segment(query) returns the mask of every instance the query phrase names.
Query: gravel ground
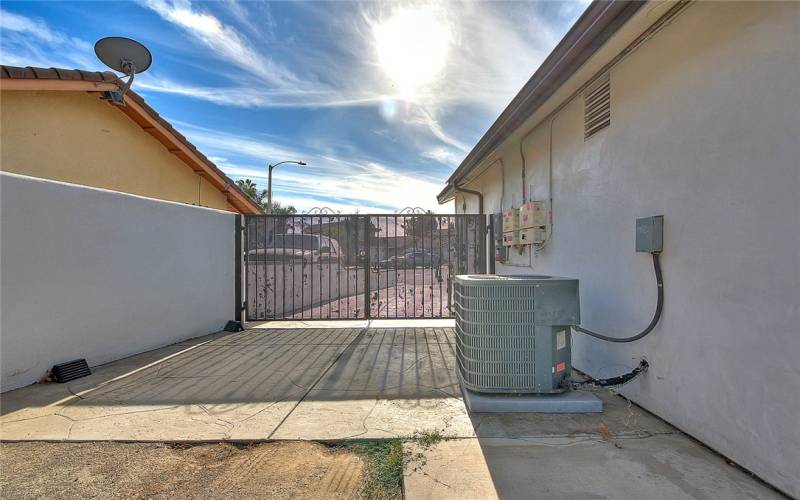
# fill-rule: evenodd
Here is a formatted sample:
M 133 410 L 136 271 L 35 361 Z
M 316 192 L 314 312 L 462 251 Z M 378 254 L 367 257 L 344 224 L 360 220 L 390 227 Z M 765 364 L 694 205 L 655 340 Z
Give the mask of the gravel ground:
M 342 449 L 331 449 L 321 444 L 308 442 L 279 442 L 245 446 L 214 444 L 188 446 L 160 444 L 124 443 L 29 443 L 5 443 L 0 445 L 0 496 L 4 499 L 41 498 L 260 498 L 291 499 L 316 498 L 347 499 L 358 497 L 364 481 L 365 466 L 362 458 Z

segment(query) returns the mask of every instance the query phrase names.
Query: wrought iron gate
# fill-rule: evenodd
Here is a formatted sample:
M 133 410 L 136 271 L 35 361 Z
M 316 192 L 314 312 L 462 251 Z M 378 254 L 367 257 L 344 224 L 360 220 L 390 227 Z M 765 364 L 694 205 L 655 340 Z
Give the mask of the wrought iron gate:
M 353 214 L 277 215 L 244 216 L 243 255 L 246 320 L 293 319 L 439 318 L 451 318 L 452 277 L 458 274 L 486 272 L 486 223 L 484 215 L 467 215 L 414 214 Z

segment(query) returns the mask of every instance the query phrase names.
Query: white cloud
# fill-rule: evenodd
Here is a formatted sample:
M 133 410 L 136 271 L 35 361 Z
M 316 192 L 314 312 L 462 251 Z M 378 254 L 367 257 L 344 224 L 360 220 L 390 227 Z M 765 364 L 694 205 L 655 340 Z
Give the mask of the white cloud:
M 64 36 L 59 33 L 51 31 L 45 22 L 41 20 L 33 19 L 4 10 L 0 8 L 0 24 L 4 30 L 32 35 L 37 38 L 51 43 L 64 41 Z
M 417 173 L 400 171 L 374 161 L 332 156 L 323 152 L 310 150 L 307 146 L 295 147 L 238 135 L 234 135 L 182 122 L 172 122 L 205 154 L 222 161 L 217 165 L 230 176 L 237 178 L 250 178 L 262 188 L 266 187 L 266 163 L 275 159 L 296 159 L 306 161 L 309 166 L 303 167 L 288 165 L 275 169 L 273 175 L 273 186 L 277 200 L 317 200 L 312 204 L 295 204 L 300 209 L 309 209 L 314 205 L 335 203 L 355 209 L 386 212 L 409 206 L 420 206 L 427 209 L 440 210 L 435 198 L 441 188 L 441 181 Z
M 208 87 L 165 80 L 144 80 L 141 88 L 156 92 L 178 94 L 227 106 L 246 107 L 333 107 L 375 105 L 394 110 L 397 104 L 391 101 L 413 100 L 405 113 L 385 115 L 394 126 L 424 127 L 433 138 L 450 147 L 467 152 L 476 137 L 456 137 L 448 131 L 450 124 L 442 120 L 448 110 L 466 103 L 479 111 L 473 118 L 486 127 L 530 76 L 560 35 L 562 28 L 543 16 L 534 4 L 454 3 L 421 4 L 417 2 L 367 3 L 360 5 L 360 16 L 349 12 L 338 17 L 332 4 L 302 4 L 309 15 L 318 17 L 308 23 L 325 23 L 329 47 L 312 47 L 293 37 L 290 43 L 276 37 L 270 40 L 269 53 L 285 59 L 285 65 L 265 55 L 259 45 L 209 12 L 201 10 L 188 0 L 140 0 L 147 6 L 212 50 L 215 55 L 238 66 L 244 75 L 231 75 L 231 86 Z M 411 13 L 416 11 L 426 15 L 416 16 L 434 26 L 441 26 L 442 48 L 437 52 L 444 63 L 431 64 L 431 74 L 416 77 L 413 91 L 398 88 L 398 76 L 386 67 L 387 52 L 405 73 L 416 70 L 402 55 L 405 46 L 416 47 L 386 39 L 405 35 L 403 30 L 381 29 L 397 24 L 393 20 L 416 19 Z M 223 4 L 242 28 L 253 34 L 253 21 L 243 23 L 250 4 L 245 7 L 231 0 Z M 269 12 L 264 21 L 270 33 L 277 25 Z
M 372 105 L 382 100 L 383 96 L 342 96 L 330 90 L 315 89 L 269 89 L 256 86 L 230 87 L 220 87 L 188 86 L 166 78 L 144 75 L 137 83 L 137 89 L 141 90 L 185 96 L 227 106 L 246 108 L 271 108 L 275 107 L 296 108 L 346 107 Z
M 432 159 L 446 165 L 456 167 L 463 159 L 465 154 L 455 152 L 449 149 L 442 147 L 437 147 L 432 149 L 422 152 L 423 157 Z
M 299 80 L 291 71 L 255 50 L 250 42 L 235 29 L 220 22 L 218 18 L 209 13 L 196 10 L 188 0 L 143 0 L 143 4 L 157 13 L 166 20 L 184 29 L 188 34 L 211 50 L 216 57 L 237 66 L 243 70 L 268 82 L 278 85 L 296 84 Z
M 102 66 L 93 55 L 93 49 L 91 44 L 78 38 L 72 37 L 51 29 L 43 20 L 29 17 L 0 9 L 0 28 L 2 32 L 0 39 L 0 63 L 15 66 L 34 66 L 77 67 L 83 69 L 102 69 Z

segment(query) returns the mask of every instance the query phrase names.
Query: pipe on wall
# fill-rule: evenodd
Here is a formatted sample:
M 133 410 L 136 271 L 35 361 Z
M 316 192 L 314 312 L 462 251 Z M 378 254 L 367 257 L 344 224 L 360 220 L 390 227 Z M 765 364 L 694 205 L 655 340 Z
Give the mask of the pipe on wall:
M 474 195 L 478 197 L 479 205 L 479 214 L 484 214 L 484 200 L 483 195 L 481 192 L 460 187 L 454 184 L 453 187 L 454 191 L 459 192 L 470 194 Z

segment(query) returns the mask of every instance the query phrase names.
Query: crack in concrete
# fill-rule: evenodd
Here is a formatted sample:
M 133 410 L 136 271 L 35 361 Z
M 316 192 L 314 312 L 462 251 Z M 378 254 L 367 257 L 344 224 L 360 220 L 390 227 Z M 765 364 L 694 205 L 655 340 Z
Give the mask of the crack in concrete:
M 380 400 L 377 397 L 369 411 L 361 420 L 361 425 L 364 430 L 362 432 L 345 437 L 344 439 L 350 439 L 358 437 L 363 435 L 370 431 L 370 430 L 366 423 L 368 419 L 374 411 L 378 405 Z
M 265 407 L 261 409 L 249 416 L 239 421 L 238 424 L 240 424 L 256 416 L 274 406 L 282 402 L 286 402 L 288 400 L 284 399 L 283 399 L 276 401 L 269 404 Z
M 74 419 L 56 412 L 52 414 L 60 416 L 76 422 L 81 422 L 121 416 L 125 415 L 142 413 L 157 412 L 176 409 L 184 405 L 176 405 L 160 408 L 144 409 L 127 411 L 116 413 L 110 413 L 102 415 L 90 417 L 78 418 Z
M 6 425 L 7 424 L 26 421 L 30 421 L 44 418 L 52 416 L 58 416 L 66 419 L 72 421 L 72 419 L 64 415 L 62 415 L 56 412 L 52 412 L 54 413 L 49 413 L 35 416 L 22 418 L 13 420 L 1 420 L 2 424 Z
M 223 418 L 217 415 L 213 415 L 204 405 L 198 403 L 198 407 L 202 409 L 205 414 L 214 419 L 215 419 L 215 423 L 220 422 L 224 422 L 227 426 L 227 431 L 229 432 L 235 427 L 234 423 Z M 193 420 L 200 421 L 195 419 L 192 417 Z
M 311 386 L 270 433 L 267 438 L 269 440 L 288 419 L 296 409 L 305 399 L 314 388 L 337 363 L 348 350 L 355 346 L 358 340 L 364 337 L 369 330 L 371 321 L 368 321 L 367 326 L 362 329 L 353 339 L 332 361 L 329 365 L 320 375 Z
M 85 399 L 84 397 L 74 391 L 70 385 L 67 385 L 67 389 L 72 395 L 81 400 Z

